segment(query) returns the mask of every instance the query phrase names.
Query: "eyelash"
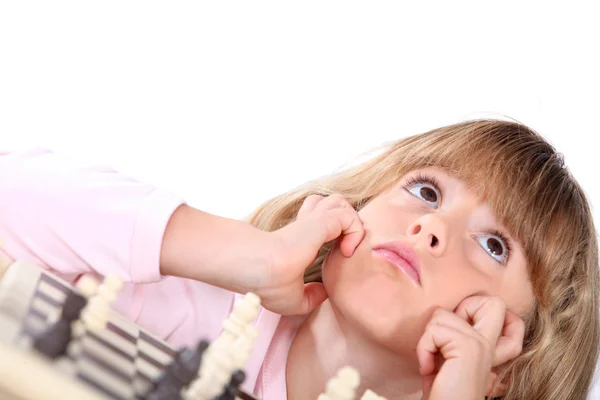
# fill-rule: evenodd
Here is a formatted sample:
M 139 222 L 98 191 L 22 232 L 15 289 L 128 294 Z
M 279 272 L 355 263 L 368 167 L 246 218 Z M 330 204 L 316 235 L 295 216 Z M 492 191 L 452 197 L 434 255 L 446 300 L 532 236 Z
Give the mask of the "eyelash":
M 436 178 L 432 176 L 422 174 L 418 174 L 409 178 L 405 186 L 405 189 L 416 184 L 428 184 L 434 186 L 437 191 L 437 192 L 441 194 L 441 190 L 438 188 L 441 186 Z
M 419 174 L 408 178 L 404 188 L 410 194 L 414 196 L 414 194 L 408 189 L 412 186 L 419 184 L 425 184 L 433 186 L 440 198 L 442 193 L 439 182 L 435 177 L 421 173 Z M 484 232 L 485 235 L 489 235 L 496 236 L 501 239 L 506 249 L 506 255 L 504 261 L 500 261 L 492 256 L 492 258 L 502 265 L 506 265 L 508 263 L 513 247 L 511 240 L 507 236 L 507 235 L 497 229 L 492 229 Z

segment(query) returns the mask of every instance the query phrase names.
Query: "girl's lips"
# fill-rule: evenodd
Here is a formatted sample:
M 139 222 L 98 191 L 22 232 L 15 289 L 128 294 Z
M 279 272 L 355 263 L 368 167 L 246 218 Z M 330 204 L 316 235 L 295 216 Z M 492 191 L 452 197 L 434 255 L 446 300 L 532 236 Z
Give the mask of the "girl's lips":
M 395 242 L 377 246 L 372 250 L 404 273 L 417 284 L 420 285 L 420 261 L 416 253 L 409 245 L 399 242 Z

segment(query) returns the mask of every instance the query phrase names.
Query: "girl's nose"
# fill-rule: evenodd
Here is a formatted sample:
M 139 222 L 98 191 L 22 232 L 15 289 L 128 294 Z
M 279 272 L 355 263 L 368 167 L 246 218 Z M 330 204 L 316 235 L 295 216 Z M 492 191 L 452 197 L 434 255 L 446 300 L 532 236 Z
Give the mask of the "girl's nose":
M 439 257 L 445 252 L 448 239 L 448 231 L 446 223 L 442 219 L 435 215 L 431 214 L 427 214 L 419 218 L 409 226 L 407 234 L 410 237 L 417 237 L 417 242 L 420 247 L 428 252 L 435 257 Z

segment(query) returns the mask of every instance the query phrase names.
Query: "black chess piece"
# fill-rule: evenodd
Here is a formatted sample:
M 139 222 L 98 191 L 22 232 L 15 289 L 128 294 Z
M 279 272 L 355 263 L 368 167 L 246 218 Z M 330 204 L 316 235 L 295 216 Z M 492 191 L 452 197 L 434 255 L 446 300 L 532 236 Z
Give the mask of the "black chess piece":
M 87 303 L 87 298 L 75 292 L 69 292 L 66 298 L 61 312 L 60 319 L 55 323 L 51 325 L 34 338 L 33 343 L 34 348 L 44 355 L 53 359 L 57 358 L 65 354 L 72 335 L 72 322 L 78 319 L 82 310 Z
M 229 383 L 225 388 L 224 392 L 215 398 L 214 400 L 235 400 L 239 393 L 239 389 L 240 385 L 245 381 L 246 375 L 243 370 L 235 370 L 232 375 Z
M 201 362 L 203 353 L 208 347 L 209 343 L 205 340 L 201 340 L 194 349 L 183 348 L 179 349 L 172 362 L 158 378 L 154 383 L 148 394 L 143 398 L 146 400 L 181 400 L 181 390 L 192 382 L 197 375 Z

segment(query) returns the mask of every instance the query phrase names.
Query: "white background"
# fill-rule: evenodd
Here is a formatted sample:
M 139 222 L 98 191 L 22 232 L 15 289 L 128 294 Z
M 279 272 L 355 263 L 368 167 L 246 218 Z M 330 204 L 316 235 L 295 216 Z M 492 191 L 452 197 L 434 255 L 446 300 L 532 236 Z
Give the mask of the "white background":
M 600 190 L 596 145 L 600 132 L 597 120 L 600 107 L 600 24 L 591 2 L 552 5 L 547 2 L 446 3 L 356 2 L 301 1 L 143 2 L 111 1 L 90 2 L 83 1 L 5 2 L 0 3 L 0 148 L 16 149 L 41 146 L 106 164 L 136 177 L 176 191 L 197 207 L 221 215 L 240 219 L 265 200 L 308 180 L 333 171 L 378 144 L 465 119 L 484 116 L 508 117 L 524 122 L 544 135 L 564 154 L 567 164 L 586 191 L 599 222 Z

